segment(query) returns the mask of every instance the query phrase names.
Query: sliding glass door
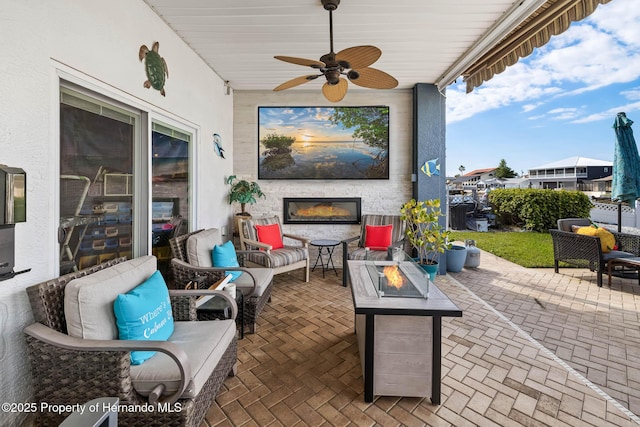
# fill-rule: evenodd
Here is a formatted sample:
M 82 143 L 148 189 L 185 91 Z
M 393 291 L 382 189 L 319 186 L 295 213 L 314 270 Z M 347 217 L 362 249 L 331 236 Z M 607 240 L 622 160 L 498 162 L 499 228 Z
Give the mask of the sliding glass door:
M 169 277 L 170 238 L 189 231 L 188 221 L 190 217 L 190 168 L 195 130 L 168 119 L 150 121 L 148 113 L 83 90 L 64 86 L 60 92 L 60 223 L 58 235 L 60 247 L 60 274 L 84 268 L 118 257 L 132 258 L 139 255 L 151 253 L 157 257 L 161 271 Z
M 121 256 L 132 258 L 132 245 L 141 244 L 134 239 L 135 200 L 136 196 L 134 152 L 136 144 L 140 144 L 140 113 L 62 88 L 60 96 L 60 222 L 58 237 L 60 245 L 60 274 L 80 269 Z

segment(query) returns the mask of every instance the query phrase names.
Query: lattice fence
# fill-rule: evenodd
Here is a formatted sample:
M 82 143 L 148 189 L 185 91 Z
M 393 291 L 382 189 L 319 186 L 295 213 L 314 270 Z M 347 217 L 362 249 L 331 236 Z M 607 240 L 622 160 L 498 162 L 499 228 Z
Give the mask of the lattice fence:
M 599 203 L 595 203 L 590 213 L 590 217 L 593 222 L 611 224 L 618 224 L 618 211 L 619 205 L 617 204 Z M 640 228 L 640 209 L 635 209 L 625 205 L 621 205 L 622 213 L 621 222 L 622 226 Z

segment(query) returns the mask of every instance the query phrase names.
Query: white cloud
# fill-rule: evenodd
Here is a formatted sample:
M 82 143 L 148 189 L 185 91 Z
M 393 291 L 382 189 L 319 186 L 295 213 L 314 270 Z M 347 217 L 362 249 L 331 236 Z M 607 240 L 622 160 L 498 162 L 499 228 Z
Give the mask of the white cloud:
M 634 88 L 630 90 L 620 92 L 625 97 L 630 100 L 640 100 L 640 87 L 636 88 Z
M 541 105 L 541 103 L 536 103 L 534 104 L 526 104 L 522 106 L 523 113 L 524 112 L 528 112 L 532 111 Z
M 585 123 L 607 119 L 611 119 L 611 117 L 615 117 L 618 112 L 625 112 L 627 113 L 640 111 L 640 102 L 635 102 L 621 105 L 602 111 L 597 112 L 573 121 L 571 123 Z
M 640 77 L 640 8 L 637 0 L 617 0 L 606 5 L 602 5 L 587 19 L 579 23 L 575 23 L 563 34 L 553 37 L 548 44 L 534 51 L 530 57 L 521 60 L 470 93 L 465 95 L 465 84 L 461 82 L 447 88 L 447 123 L 454 123 L 483 112 L 519 103 L 526 103 L 522 107 L 523 114 L 538 109 L 548 100 L 562 97 L 568 100 L 572 96 L 615 84 L 632 82 Z M 577 118 L 566 111 L 562 114 L 552 114 L 554 119 L 571 120 Z M 579 121 L 602 115 L 611 115 L 610 111 L 593 112 Z M 626 95 L 630 99 L 640 99 L 640 88 Z M 621 106 L 614 108 L 620 111 Z

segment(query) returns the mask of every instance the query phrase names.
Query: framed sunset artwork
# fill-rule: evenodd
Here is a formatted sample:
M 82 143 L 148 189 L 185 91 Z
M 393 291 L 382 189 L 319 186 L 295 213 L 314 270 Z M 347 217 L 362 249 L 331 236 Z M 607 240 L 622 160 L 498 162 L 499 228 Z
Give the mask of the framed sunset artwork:
M 258 122 L 259 156 L 258 179 L 318 179 L 323 180 L 358 179 L 389 179 L 389 106 L 359 106 L 357 107 L 258 107 Z

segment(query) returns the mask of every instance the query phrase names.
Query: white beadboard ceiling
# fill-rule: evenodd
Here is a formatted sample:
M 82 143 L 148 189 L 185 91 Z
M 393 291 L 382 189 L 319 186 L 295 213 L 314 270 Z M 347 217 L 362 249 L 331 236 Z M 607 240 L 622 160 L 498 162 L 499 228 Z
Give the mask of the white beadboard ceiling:
M 334 52 L 360 45 L 373 45 L 382 49 L 382 57 L 372 66 L 390 74 L 399 81 L 398 90 L 411 88 L 417 83 L 434 83 L 444 86 L 460 75 L 464 68 L 465 56 L 475 59 L 494 45 L 542 4 L 543 0 L 342 0 L 337 10 L 333 12 Z M 222 79 L 227 80 L 234 90 L 269 90 L 290 79 L 315 72 L 308 67 L 287 63 L 274 59 L 275 55 L 292 56 L 316 60 L 329 51 L 329 12 L 323 8 L 320 0 L 144 0 Z M 321 78 L 289 90 L 319 90 L 324 82 Z M 349 90 L 367 90 L 351 84 Z

